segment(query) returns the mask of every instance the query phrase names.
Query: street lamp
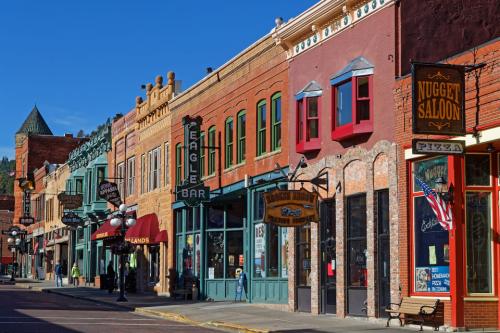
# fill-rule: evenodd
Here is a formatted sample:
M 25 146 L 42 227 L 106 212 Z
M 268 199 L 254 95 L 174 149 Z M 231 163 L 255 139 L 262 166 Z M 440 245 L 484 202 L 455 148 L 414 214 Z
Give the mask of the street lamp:
M 127 228 L 134 226 L 136 224 L 136 220 L 130 216 L 128 219 L 126 215 L 127 207 L 124 203 L 119 206 L 119 212 L 112 218 L 110 222 L 111 226 L 116 227 L 120 226 L 121 241 L 122 243 L 119 249 L 118 253 L 120 256 L 120 266 L 119 277 L 120 295 L 116 302 L 126 302 L 127 300 L 124 295 L 124 287 L 125 254 L 128 253 L 128 248 L 125 241 L 125 235 Z
M 15 270 L 16 266 L 14 265 L 16 252 L 19 249 L 22 253 L 23 239 L 27 231 L 21 230 L 18 226 L 13 226 L 6 230 L 1 233 L 9 236 L 7 240 L 10 249 L 12 253 L 12 273 L 10 281 L 15 281 L 15 274 L 16 274 Z

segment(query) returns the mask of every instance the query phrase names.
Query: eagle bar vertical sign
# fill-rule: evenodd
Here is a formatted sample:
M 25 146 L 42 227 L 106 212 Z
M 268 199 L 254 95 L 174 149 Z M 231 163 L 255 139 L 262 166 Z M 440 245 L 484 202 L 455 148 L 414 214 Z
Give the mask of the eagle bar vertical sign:
M 413 133 L 418 134 L 457 135 L 461 136 L 466 134 L 465 123 L 465 76 L 464 67 L 455 65 L 438 64 L 412 63 L 412 69 Z
M 182 201 L 189 206 L 195 206 L 209 199 L 209 187 L 205 187 L 200 178 L 200 152 L 203 147 L 201 147 L 200 136 L 201 117 L 192 118 L 186 115 L 183 119 L 185 138 L 184 143 L 185 147 L 184 151 L 185 155 L 184 159 L 185 163 L 185 178 L 182 184 L 176 187 L 176 198 L 178 201 Z

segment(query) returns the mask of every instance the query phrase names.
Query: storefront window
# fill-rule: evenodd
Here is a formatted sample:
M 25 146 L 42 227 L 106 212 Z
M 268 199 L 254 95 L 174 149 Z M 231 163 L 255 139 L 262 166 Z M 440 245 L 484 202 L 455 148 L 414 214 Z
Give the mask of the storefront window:
M 224 234 L 221 230 L 221 232 L 207 232 L 207 278 L 209 279 L 224 278 Z
M 266 277 L 265 271 L 266 253 L 265 229 L 266 225 L 263 223 L 257 223 L 254 227 L 255 231 L 254 238 L 254 277 L 258 278 L 262 277 L 262 278 Z
M 281 228 L 281 277 L 284 278 L 288 278 L 288 244 L 289 246 L 288 239 L 288 228 Z
M 359 195 L 357 196 L 349 197 L 347 200 L 347 215 L 348 219 L 347 238 L 348 262 L 349 266 L 348 277 L 348 287 L 367 287 L 367 269 L 366 265 L 367 253 L 367 245 L 366 212 L 366 195 Z
M 490 158 L 489 154 L 467 154 L 465 158 L 466 174 L 466 186 L 490 186 L 490 173 L 491 175 L 490 166 Z
M 246 205 L 243 199 L 240 201 L 236 201 L 227 206 L 226 213 L 226 227 L 229 228 L 242 228 L 243 226 L 243 219 L 245 218 L 246 214 L 245 209 Z
M 448 180 L 448 156 L 441 156 L 440 157 L 419 161 L 414 163 L 413 167 L 414 171 L 414 175 L 422 180 L 428 185 L 432 188 L 436 188 L 435 180 L 439 177 L 443 177 L 444 179 Z M 414 180 L 413 182 L 414 186 L 414 192 L 418 192 L 423 191 Z
M 183 231 L 182 214 L 182 210 L 176 210 L 175 212 L 176 230 L 177 233 L 182 233 Z
M 200 234 L 195 234 L 195 275 L 198 276 L 200 275 L 200 271 L 201 255 L 201 244 L 200 239 L 201 241 Z
M 194 207 L 196 208 L 193 208 L 194 228 L 195 231 L 200 230 L 200 225 L 201 221 L 200 210 L 202 208 L 198 207 Z
M 467 253 L 467 285 L 468 293 L 492 293 L 492 273 L 491 250 L 491 192 L 466 192 L 466 231 Z
M 243 231 L 228 231 L 226 235 L 227 235 L 227 265 L 226 278 L 236 278 L 236 269 L 243 268 Z
M 279 246 L 279 227 L 273 224 L 269 224 L 269 234 L 268 238 L 269 250 L 269 255 L 267 277 L 277 277 L 279 273 L 278 269 L 279 263 L 278 264 Z
M 149 281 L 153 283 L 157 283 L 159 281 L 159 277 L 160 257 L 159 247 L 160 246 L 156 245 L 154 246 L 150 246 L 149 251 Z
M 296 265 L 297 273 L 297 286 L 311 286 L 310 271 L 311 273 L 311 254 L 310 250 L 311 244 L 311 240 L 310 225 L 305 225 L 297 229 L 298 236 L 297 243 L 297 261 Z
M 186 241 L 185 246 L 183 250 L 183 273 L 189 276 L 193 275 L 193 261 L 194 239 L 194 235 L 191 234 L 186 236 Z
M 415 292 L 450 292 L 449 264 L 449 238 L 448 231 L 442 227 L 438 221 L 427 200 L 424 196 L 414 197 L 414 236 L 415 276 Z
M 263 192 L 255 192 L 254 197 L 254 208 L 255 206 L 254 215 L 254 219 L 257 220 L 261 220 L 263 219 L 264 211 L 264 205 Z
M 208 212 L 207 229 L 214 229 L 223 228 L 224 226 L 224 212 L 223 207 L 209 207 Z
M 185 209 L 186 215 L 186 232 L 191 232 L 193 229 L 193 209 L 195 208 L 187 208 L 189 209 Z

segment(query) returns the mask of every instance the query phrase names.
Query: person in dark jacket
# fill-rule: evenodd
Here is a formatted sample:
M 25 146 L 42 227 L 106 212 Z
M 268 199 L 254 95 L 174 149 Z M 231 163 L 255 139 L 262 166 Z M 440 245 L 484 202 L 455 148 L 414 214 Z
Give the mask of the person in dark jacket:
M 115 287 L 115 272 L 113 268 L 113 263 L 114 262 L 110 261 L 107 267 L 108 292 L 111 293 L 112 293 Z

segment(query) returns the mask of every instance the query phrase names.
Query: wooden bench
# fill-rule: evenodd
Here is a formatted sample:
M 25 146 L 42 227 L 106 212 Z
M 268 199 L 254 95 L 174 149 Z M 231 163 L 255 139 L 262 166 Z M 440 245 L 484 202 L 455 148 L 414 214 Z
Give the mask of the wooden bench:
M 415 323 L 420 325 L 420 331 L 422 331 L 422 325 L 428 322 L 432 322 L 435 331 L 439 330 L 439 326 L 436 321 L 436 314 L 439 303 L 439 299 L 425 299 L 404 297 L 399 304 L 395 303 L 390 303 L 386 310 L 385 310 L 389 315 L 386 326 L 389 327 L 390 320 L 394 319 L 398 319 L 400 323 L 400 326 L 403 326 L 403 320 L 405 324 L 408 322 Z M 413 316 L 413 318 L 407 318 L 407 314 Z M 404 318 L 400 317 L 404 314 Z

